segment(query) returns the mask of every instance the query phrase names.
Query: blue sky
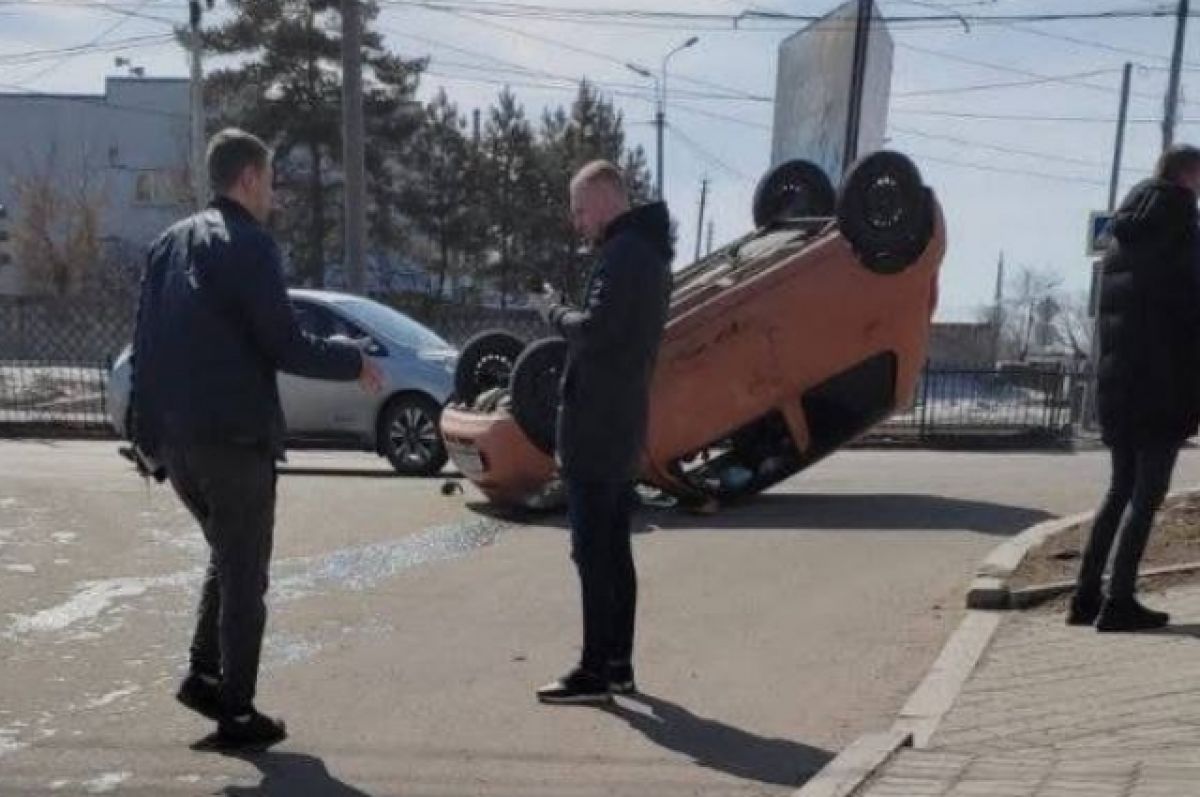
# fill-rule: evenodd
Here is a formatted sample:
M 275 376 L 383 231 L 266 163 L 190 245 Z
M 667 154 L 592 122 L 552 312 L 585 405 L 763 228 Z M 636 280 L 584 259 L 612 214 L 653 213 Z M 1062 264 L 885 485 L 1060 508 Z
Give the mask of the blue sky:
M 1012 271 L 1022 266 L 1062 273 L 1069 291 L 1085 291 L 1090 267 L 1083 246 L 1088 212 L 1106 205 L 1121 68 L 1126 60 L 1136 62 L 1122 188 L 1145 176 L 1158 152 L 1173 19 L 980 26 L 897 27 L 888 146 L 910 153 L 940 197 L 949 224 L 950 247 L 943 269 L 941 318 L 967 319 L 991 299 L 1000 251 Z M 625 114 L 631 140 L 654 153 L 653 107 L 648 83 L 621 66 L 627 60 L 655 67 L 665 52 L 694 33 L 702 40 L 672 61 L 667 152 L 667 200 L 679 220 L 683 253 L 692 254 L 701 179 L 711 178 L 710 206 L 718 243 L 747 231 L 754 183 L 769 163 L 772 108 L 766 101 L 691 98 L 686 91 L 711 92 L 693 79 L 755 95 L 773 95 L 777 45 L 793 31 L 774 24 L 768 31 L 707 27 L 609 25 L 524 18 L 483 20 L 407 5 L 388 5 L 378 23 L 395 49 L 408 56 L 433 56 L 421 93 L 427 97 L 443 85 L 464 110 L 487 105 L 506 79 L 518 84 L 546 81 L 511 69 L 589 78 L 612 92 Z M 0 55 L 86 44 L 165 32 L 164 23 L 123 17 L 88 0 L 0 0 Z M 127 56 L 156 76 L 186 76 L 186 57 L 176 45 L 168 43 L 17 66 L 0 62 L 0 88 L 100 93 L 116 54 Z M 940 4 L 970 14 L 1163 8 L 1172 4 L 1142 0 L 959 0 Z M 1190 21 L 1178 139 L 1200 138 L 1200 84 L 1199 20 Z M 735 13 L 752 5 L 740 0 L 655 0 L 648 6 L 624 0 L 542 0 L 551 5 Z M 515 85 L 514 89 L 535 119 L 543 106 L 569 101 L 573 90 L 563 82 L 554 87 Z M 121 8 L 184 22 L 187 4 L 182 0 L 111 0 Z M 764 0 L 753 7 L 819 15 L 839 4 L 833 0 Z M 882 0 L 884 16 L 931 13 L 930 4 Z M 961 87 L 1036 80 L 1036 76 L 1076 76 L 1071 81 L 965 91 Z

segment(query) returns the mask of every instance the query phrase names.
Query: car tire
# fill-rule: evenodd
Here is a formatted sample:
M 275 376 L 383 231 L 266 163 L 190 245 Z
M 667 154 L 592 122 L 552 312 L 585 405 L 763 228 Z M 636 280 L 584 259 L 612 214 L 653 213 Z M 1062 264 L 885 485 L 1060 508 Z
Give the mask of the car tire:
M 380 415 L 378 429 L 380 443 L 378 448 L 399 474 L 406 476 L 434 476 L 441 472 L 449 458 L 439 428 L 441 406 L 429 397 L 420 394 L 410 393 L 396 396 L 386 404 Z
M 819 166 L 805 160 L 791 160 L 771 169 L 759 182 L 754 193 L 752 209 L 755 226 L 761 229 L 791 218 L 832 217 L 836 204 L 835 190 L 829 178 Z
M 468 340 L 461 351 L 455 372 L 455 397 L 457 401 L 469 405 L 482 393 L 497 387 L 507 387 L 517 360 L 525 347 L 524 341 L 511 333 L 501 330 L 489 330 L 477 334 Z
M 932 239 L 934 223 L 932 194 L 924 185 L 917 167 L 904 155 L 889 151 L 880 151 L 867 156 L 854 165 L 842 186 L 837 203 L 837 220 L 840 231 L 852 246 L 861 262 L 871 271 L 887 274 L 899 273 L 917 261 Z
M 560 338 L 547 338 L 530 344 L 518 359 L 513 371 L 511 386 L 514 419 L 533 444 L 544 453 L 552 456 L 555 450 L 557 418 L 560 399 L 560 384 L 567 353 L 567 342 Z

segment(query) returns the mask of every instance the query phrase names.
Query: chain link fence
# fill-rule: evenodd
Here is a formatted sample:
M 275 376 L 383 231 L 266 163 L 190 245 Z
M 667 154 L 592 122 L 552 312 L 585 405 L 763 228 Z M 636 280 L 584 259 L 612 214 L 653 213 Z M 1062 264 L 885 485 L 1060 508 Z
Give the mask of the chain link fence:
M 105 434 L 110 429 L 106 390 L 110 365 L 132 338 L 135 316 L 134 299 L 127 291 L 119 296 L 96 295 L 62 299 L 0 299 L 0 435 L 31 434 Z M 863 442 L 873 445 L 969 446 L 991 445 L 1038 446 L 1071 444 L 1082 405 L 1086 373 L 1062 366 L 1020 364 L 1000 367 L 955 368 L 929 367 L 924 371 L 912 404 L 875 429 Z M 459 347 L 478 332 L 501 328 L 531 341 L 550 333 L 534 312 L 399 300 L 391 303 Z

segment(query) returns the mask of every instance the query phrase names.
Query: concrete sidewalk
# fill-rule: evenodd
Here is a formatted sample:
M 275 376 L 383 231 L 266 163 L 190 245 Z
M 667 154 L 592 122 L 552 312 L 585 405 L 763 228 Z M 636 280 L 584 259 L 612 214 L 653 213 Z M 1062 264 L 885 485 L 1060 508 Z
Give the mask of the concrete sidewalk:
M 1190 585 L 1147 596 L 1148 605 L 1172 611 L 1174 625 L 1163 632 L 1148 634 L 1098 634 L 1094 630 L 1066 627 L 1061 611 L 1040 610 L 1012 615 L 1001 627 L 982 661 L 925 749 L 902 751 L 857 794 L 869 797 L 1190 797 L 1200 792 L 1200 586 Z

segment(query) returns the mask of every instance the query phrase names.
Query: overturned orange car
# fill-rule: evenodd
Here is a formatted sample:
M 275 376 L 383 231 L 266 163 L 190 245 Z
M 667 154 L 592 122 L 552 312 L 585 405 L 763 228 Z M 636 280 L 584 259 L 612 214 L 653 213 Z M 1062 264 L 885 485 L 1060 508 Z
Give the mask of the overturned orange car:
M 856 163 L 837 192 L 819 168 L 799 160 L 780 165 L 761 179 L 754 200 L 755 231 L 676 273 L 670 311 L 652 385 L 648 431 L 640 478 L 691 507 L 711 509 L 723 502 L 749 497 L 797 473 L 849 443 L 910 402 L 925 360 L 929 328 L 937 300 L 938 271 L 945 252 L 945 226 L 937 200 L 909 159 L 895 152 L 877 152 Z M 462 350 L 456 382 L 457 398 L 442 412 L 441 429 L 451 460 L 493 503 L 536 507 L 555 483 L 554 430 L 565 341 L 551 338 L 528 344 L 501 331 L 479 335 Z

